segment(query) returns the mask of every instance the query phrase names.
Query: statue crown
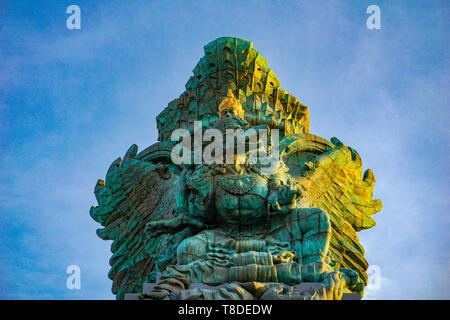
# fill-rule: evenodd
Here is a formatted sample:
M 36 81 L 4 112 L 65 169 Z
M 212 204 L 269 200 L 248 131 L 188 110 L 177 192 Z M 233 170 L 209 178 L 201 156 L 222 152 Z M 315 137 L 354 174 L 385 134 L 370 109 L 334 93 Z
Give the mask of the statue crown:
M 219 105 L 218 110 L 218 115 L 221 119 L 221 114 L 223 110 L 231 109 L 235 111 L 238 116 L 243 119 L 244 117 L 245 111 L 242 106 L 239 100 L 235 98 L 235 97 L 231 89 L 228 89 L 228 93 L 227 95 L 222 101 Z

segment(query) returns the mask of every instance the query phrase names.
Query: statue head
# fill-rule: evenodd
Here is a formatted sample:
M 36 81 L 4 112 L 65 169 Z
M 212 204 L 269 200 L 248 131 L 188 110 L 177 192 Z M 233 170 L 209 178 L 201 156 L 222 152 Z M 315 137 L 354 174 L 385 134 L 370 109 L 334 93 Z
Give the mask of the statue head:
M 227 95 L 222 101 L 219 105 L 218 112 L 219 119 L 220 118 L 226 118 L 234 116 L 236 116 L 242 119 L 244 119 L 245 110 L 243 108 L 239 100 L 235 98 L 233 93 L 231 89 L 228 89 L 228 93 Z
M 242 128 L 248 126 L 248 122 L 244 120 L 245 111 L 242 106 L 239 100 L 235 98 L 231 89 L 228 89 L 228 93 L 226 97 L 220 102 L 218 109 L 218 113 L 219 119 L 215 120 L 214 127 L 220 130 L 224 133 L 228 129 L 237 129 Z

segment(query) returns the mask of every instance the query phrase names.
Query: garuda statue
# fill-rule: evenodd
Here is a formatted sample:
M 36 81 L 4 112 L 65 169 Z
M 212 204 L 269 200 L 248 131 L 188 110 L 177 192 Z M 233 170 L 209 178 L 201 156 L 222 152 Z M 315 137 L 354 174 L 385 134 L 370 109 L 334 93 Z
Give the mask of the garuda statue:
M 382 209 L 381 200 L 372 200 L 375 177 L 370 169 L 363 173 L 361 159 L 356 151 L 334 137 L 329 141 L 309 133 L 308 108 L 280 87 L 278 79 L 249 41 L 225 36 L 205 45 L 205 55 L 196 66 L 183 94 L 168 105 L 157 118 L 159 142 L 138 153 L 137 145 L 132 145 L 123 157 L 114 161 L 107 172 L 105 181 L 99 180 L 95 188 L 98 205 L 91 208 L 91 217 L 104 227 L 96 232 L 100 238 L 112 241 L 109 278 L 113 280 L 112 292 L 121 300 L 128 293 L 139 293 L 142 299 L 341 299 L 345 293 L 358 293 L 361 297 L 368 280 L 366 272 L 368 265 L 356 232 L 373 227 L 375 223 L 371 216 Z M 151 289 L 143 292 L 144 284 L 150 284 Z M 228 135 L 231 131 L 242 135 Z

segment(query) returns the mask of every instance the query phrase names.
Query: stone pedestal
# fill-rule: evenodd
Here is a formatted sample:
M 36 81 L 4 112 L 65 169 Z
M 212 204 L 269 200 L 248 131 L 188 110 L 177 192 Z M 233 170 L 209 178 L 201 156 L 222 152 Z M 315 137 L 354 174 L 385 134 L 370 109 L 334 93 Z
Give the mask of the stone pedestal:
M 321 285 L 321 283 L 315 282 L 305 282 L 295 286 L 299 291 L 303 291 L 312 288 L 319 288 Z M 223 287 L 227 284 L 222 284 L 218 286 L 209 286 L 202 283 L 192 283 L 189 289 L 196 289 L 194 288 L 215 290 Z M 342 299 L 343 300 L 360 300 L 360 294 L 356 293 L 344 293 Z M 142 293 L 147 293 L 151 292 L 156 283 L 144 283 Z M 126 293 L 124 299 L 127 300 L 139 300 L 139 294 L 133 293 Z

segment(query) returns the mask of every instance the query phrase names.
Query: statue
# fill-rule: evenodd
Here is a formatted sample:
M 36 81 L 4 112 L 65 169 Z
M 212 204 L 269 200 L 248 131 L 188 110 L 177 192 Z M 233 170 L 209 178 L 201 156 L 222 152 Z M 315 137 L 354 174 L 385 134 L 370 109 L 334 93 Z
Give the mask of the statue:
M 142 293 L 144 283 L 154 283 L 152 290 L 139 296 L 144 299 L 340 299 L 346 293 L 358 293 L 361 297 L 367 281 L 367 263 L 356 232 L 376 225 L 371 215 L 382 209 L 381 201 L 372 199 L 375 180 L 370 168 L 362 176 L 362 164 L 358 153 L 334 137 L 329 141 L 309 133 L 308 109 L 295 98 L 280 88 L 278 80 L 251 43 L 237 38 L 220 38 L 205 46 L 205 55 L 197 65 L 184 93 L 170 104 L 158 117 L 159 142 L 137 154 L 137 146 L 132 145 L 123 158 L 113 162 L 106 176 L 106 181 L 98 180 L 95 192 L 99 205 L 91 208 L 91 217 L 105 228 L 97 230 L 100 238 L 113 241 L 110 277 L 113 281 L 113 291 L 120 300 L 128 293 Z M 183 144 L 173 139 L 177 129 L 184 129 Z M 174 160 L 181 146 L 183 161 Z M 319 283 L 317 287 L 300 287 L 309 283 Z M 194 147 L 184 144 L 184 136 L 188 142 L 194 141 Z M 199 161 L 196 157 L 210 156 Z M 197 145 L 198 137 L 205 138 Z M 238 136 L 228 133 L 241 132 Z

